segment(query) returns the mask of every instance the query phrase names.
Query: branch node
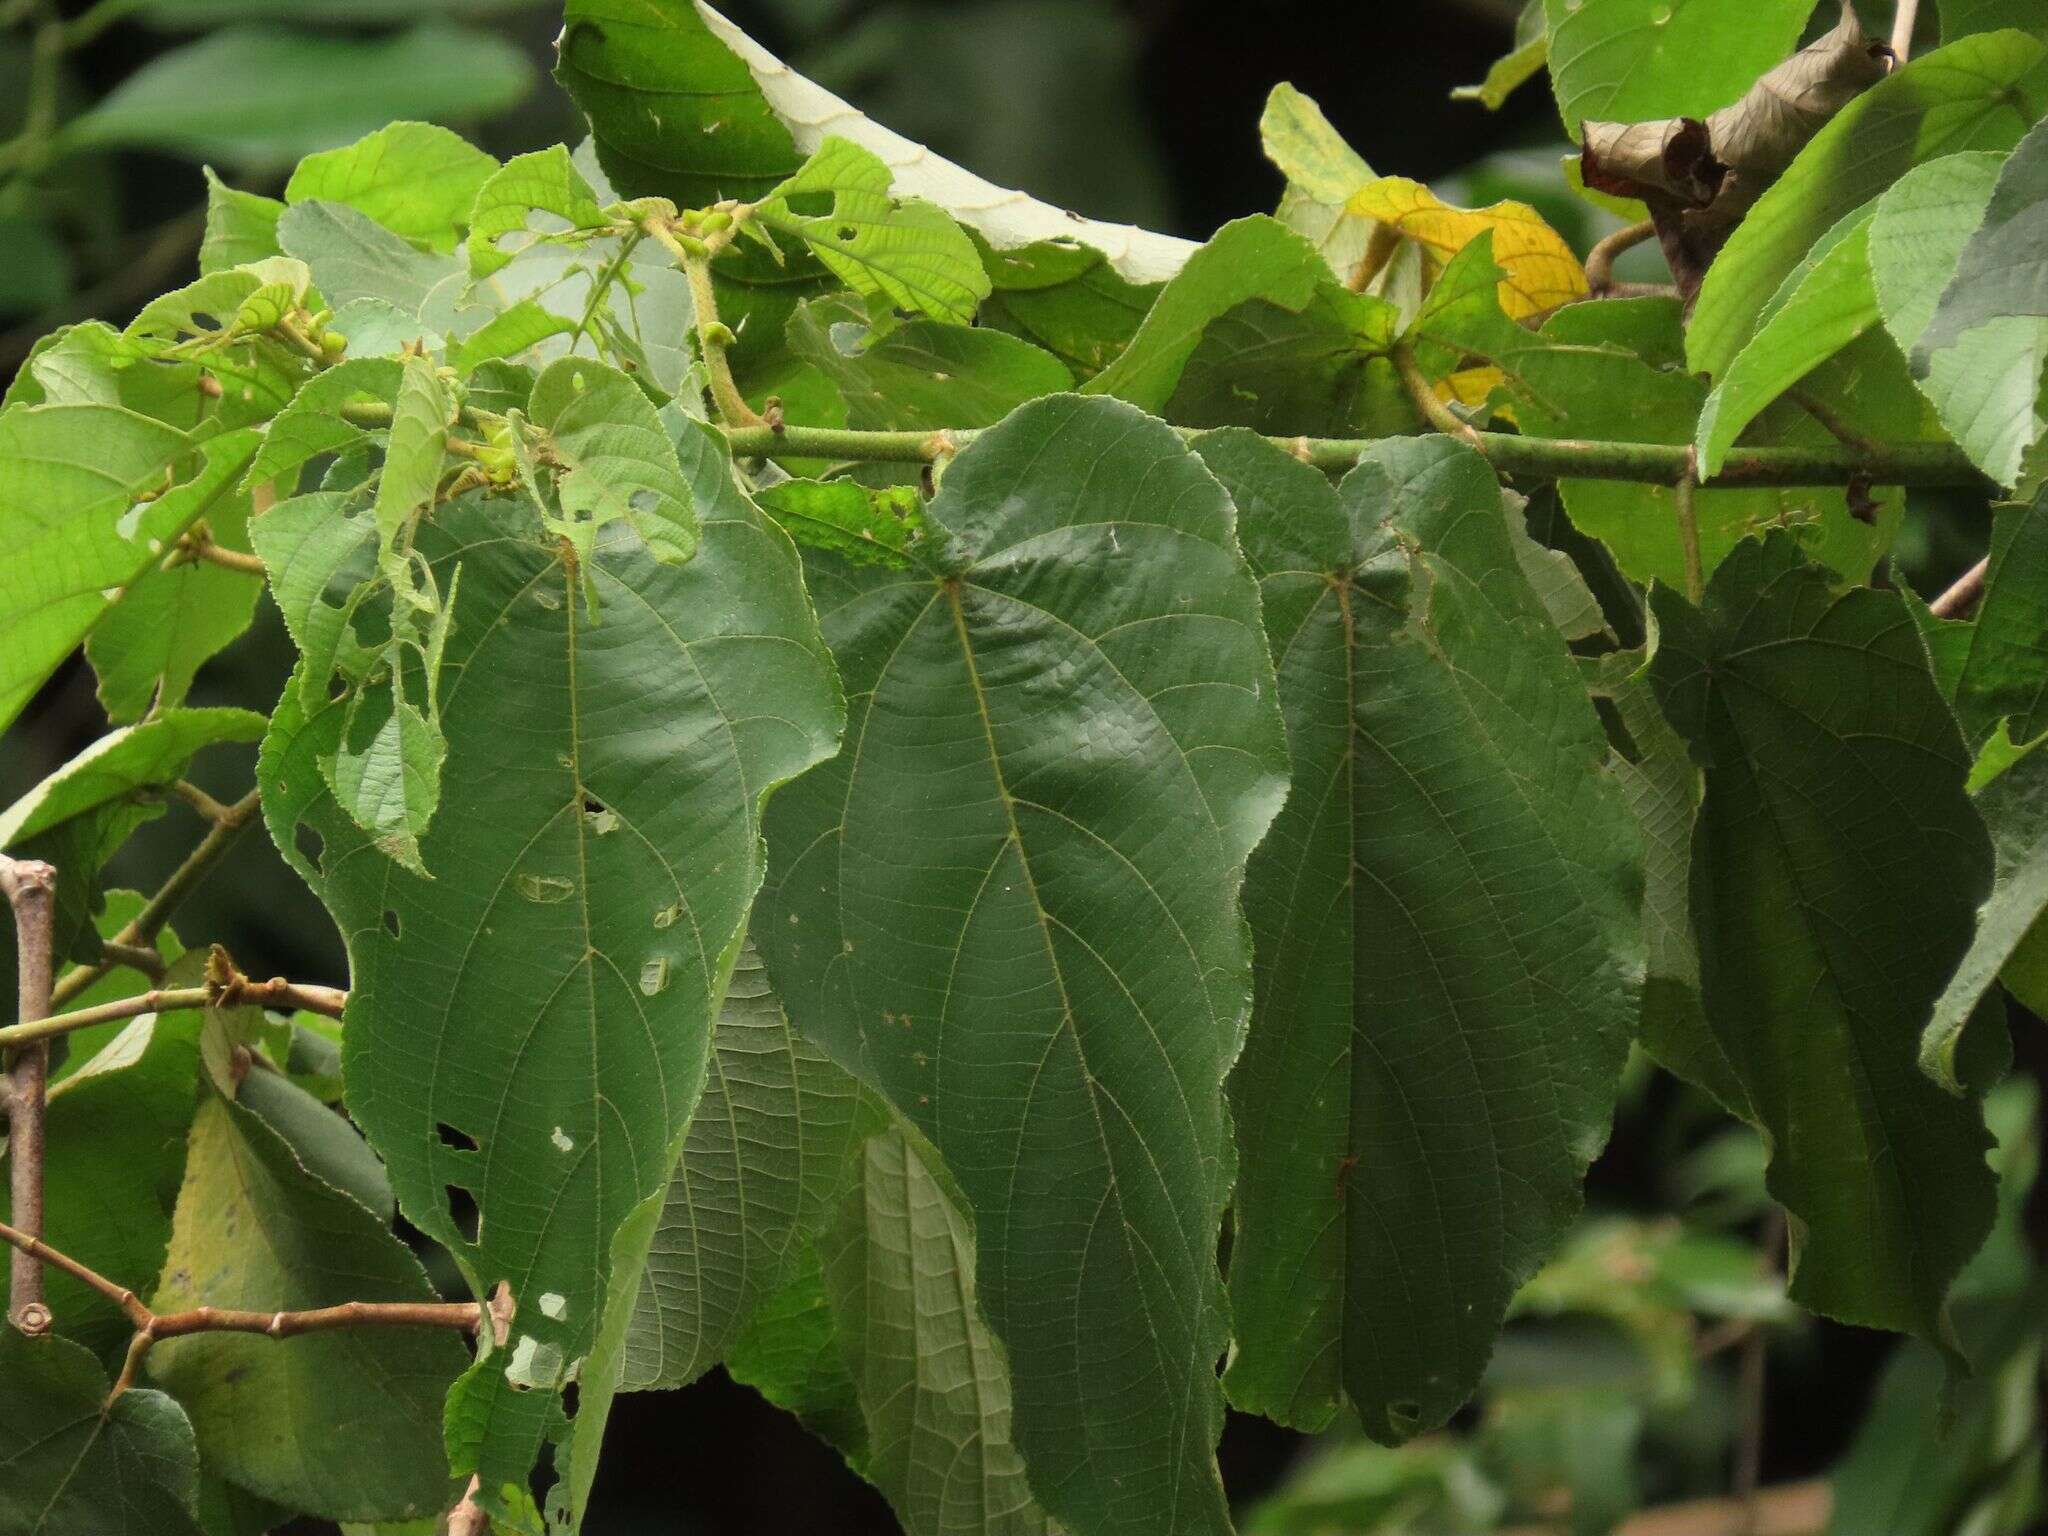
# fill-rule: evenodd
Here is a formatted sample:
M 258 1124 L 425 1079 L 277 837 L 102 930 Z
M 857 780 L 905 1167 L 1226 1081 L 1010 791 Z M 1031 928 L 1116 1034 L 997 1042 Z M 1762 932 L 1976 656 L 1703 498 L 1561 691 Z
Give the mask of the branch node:
M 12 1321 L 17 1330 L 28 1337 L 39 1337 L 51 1331 L 54 1320 L 51 1310 L 44 1302 L 30 1302 L 17 1307 Z

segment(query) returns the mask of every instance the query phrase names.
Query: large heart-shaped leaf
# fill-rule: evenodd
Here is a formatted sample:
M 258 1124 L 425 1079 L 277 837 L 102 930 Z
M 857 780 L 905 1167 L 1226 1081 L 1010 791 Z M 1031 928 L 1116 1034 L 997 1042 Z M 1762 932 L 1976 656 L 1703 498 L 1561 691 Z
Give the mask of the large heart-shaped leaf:
M 792 1018 L 936 1142 L 975 1213 L 981 1302 L 1014 1370 L 1015 1434 L 1041 1505 L 1078 1532 L 1225 1530 L 1228 1518 L 1212 1455 L 1222 1409 L 1213 1369 L 1227 1336 L 1214 1248 L 1232 1161 L 1219 1085 L 1239 1046 L 1249 994 L 1248 946 L 1234 900 L 1243 864 L 1284 794 L 1285 755 L 1252 582 L 1237 553 L 1230 500 L 1170 430 L 1120 403 L 1057 396 L 1025 406 L 976 440 L 948 469 L 913 569 L 806 557 L 851 699 L 847 751 L 779 800 L 769 820 L 776 865 L 757 932 Z
M 609 524 L 573 570 L 528 499 L 467 497 L 435 510 L 416 541 L 443 586 L 462 564 L 440 700 L 449 794 L 420 846 L 431 880 L 387 860 L 335 805 L 316 760 L 335 746 L 341 712 L 286 691 L 260 765 L 267 817 L 280 846 L 321 894 L 349 939 L 353 984 L 344 1040 L 349 1108 L 386 1160 L 406 1215 L 451 1250 L 479 1297 L 506 1281 L 517 1308 L 509 1357 L 492 1356 L 464 1399 L 486 1498 L 524 1481 L 561 1390 L 600 1341 L 608 1297 L 630 1306 L 642 1253 L 613 1238 L 636 1210 L 648 1206 L 643 1248 L 703 1080 L 712 1027 L 761 869 L 757 815 L 762 796 L 832 750 L 840 706 L 790 544 L 738 491 L 725 452 L 703 428 L 683 424 L 677 448 L 701 518 L 702 544 L 687 564 L 657 562 L 622 519 Z M 601 1384 L 585 1378 L 578 1436 L 601 1430 Z M 301 822 L 323 842 L 316 859 L 299 850 Z
M 1641 972 L 1639 838 L 1617 783 L 1602 769 L 1607 744 L 1575 664 L 1519 563 L 1499 484 L 1481 456 L 1445 437 L 1379 443 L 1339 487 L 1261 439 L 1232 432 L 1204 441 L 1203 455 L 1237 500 L 1247 554 L 1258 574 L 1294 763 L 1295 791 L 1248 873 L 1245 895 L 1257 959 L 1252 1031 L 1230 1085 L 1242 1160 L 1230 1271 L 1238 1344 L 1227 1382 L 1238 1405 L 1308 1429 L 1323 1427 L 1347 1395 L 1376 1439 L 1395 1441 L 1441 1424 L 1476 1386 L 1509 1301 L 1572 1223 L 1585 1167 L 1604 1142 L 1636 1012 Z

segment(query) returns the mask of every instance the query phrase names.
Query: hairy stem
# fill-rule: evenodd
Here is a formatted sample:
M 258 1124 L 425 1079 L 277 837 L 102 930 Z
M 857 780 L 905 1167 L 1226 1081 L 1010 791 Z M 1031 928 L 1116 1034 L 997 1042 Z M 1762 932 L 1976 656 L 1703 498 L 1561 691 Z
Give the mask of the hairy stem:
M 1479 446 L 1479 435 L 1475 428 L 1455 415 L 1442 400 L 1407 348 L 1403 345 L 1393 352 L 1393 361 L 1411 401 L 1429 425 L 1441 433 L 1455 437 L 1474 446 Z
M 1720 472 L 1703 484 L 1709 488 L 1773 486 L 1839 486 L 1856 477 L 1875 485 L 1983 487 L 1985 479 L 1960 451 L 1945 442 L 1897 444 L 1875 458 L 1835 446 L 1738 448 L 1729 455 Z M 1689 448 L 1685 445 L 1529 437 L 1467 429 L 1459 435 L 1487 456 L 1501 474 L 1533 480 L 1594 479 L 1676 486 L 1688 470 Z M 733 452 L 741 457 L 796 456 L 871 462 L 932 462 L 946 449 L 962 450 L 979 435 L 979 429 L 868 431 L 788 425 L 724 429 Z M 1329 470 L 1347 470 L 1370 444 L 1369 439 L 1275 436 L 1268 440 L 1307 462 Z M 1199 438 L 1200 430 L 1182 429 L 1183 437 Z
M 116 946 L 151 946 L 180 903 L 234 843 L 260 808 L 260 794 L 254 790 L 222 811 L 200 843 L 130 923 L 113 936 Z M 74 968 L 53 988 L 51 1007 L 68 1003 L 121 962 L 110 956 L 92 965 Z
M 55 867 L 41 861 L 19 860 L 0 855 L 0 888 L 12 911 L 17 940 L 18 1028 L 32 1028 L 51 1011 Z M 7 1074 L 11 1214 L 30 1238 L 40 1237 L 43 1212 L 44 1116 L 48 1069 L 48 1046 L 39 1040 L 16 1046 Z M 9 1316 L 15 1327 L 30 1335 L 46 1332 L 52 1320 L 44 1300 L 42 1266 L 33 1256 L 18 1249 L 10 1258 Z

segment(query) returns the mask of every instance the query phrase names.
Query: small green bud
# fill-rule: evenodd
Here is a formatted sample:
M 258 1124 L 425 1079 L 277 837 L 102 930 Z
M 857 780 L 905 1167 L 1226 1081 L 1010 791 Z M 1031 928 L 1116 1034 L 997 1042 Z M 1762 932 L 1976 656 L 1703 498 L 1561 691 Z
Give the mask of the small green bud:
M 328 355 L 338 356 L 346 350 L 348 339 L 344 333 L 330 329 L 321 333 L 319 343 L 321 350 Z
M 713 321 L 702 327 L 702 338 L 705 343 L 722 348 L 731 348 L 736 342 L 736 336 L 733 330 L 723 322 Z
M 677 244 L 690 258 L 698 260 L 706 259 L 709 254 L 709 249 L 703 240 L 686 234 L 677 237 Z
M 704 214 L 701 223 L 705 233 L 714 234 L 729 228 L 734 221 L 730 211 L 715 209 Z

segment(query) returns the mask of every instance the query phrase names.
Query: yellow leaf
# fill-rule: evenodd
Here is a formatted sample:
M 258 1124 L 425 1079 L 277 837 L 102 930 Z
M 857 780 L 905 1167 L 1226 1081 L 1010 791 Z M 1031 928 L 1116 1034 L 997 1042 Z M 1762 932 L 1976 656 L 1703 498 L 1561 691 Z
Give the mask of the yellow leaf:
M 1498 290 L 1502 309 L 1510 318 L 1521 319 L 1580 297 L 1588 291 L 1582 266 L 1565 241 L 1530 206 L 1514 201 L 1502 201 L 1478 210 L 1459 209 L 1441 201 L 1426 186 L 1405 177 L 1376 178 L 1352 194 L 1345 205 L 1347 212 L 1384 221 L 1425 248 L 1439 266 L 1483 231 L 1492 230 L 1495 260 L 1505 274 Z

